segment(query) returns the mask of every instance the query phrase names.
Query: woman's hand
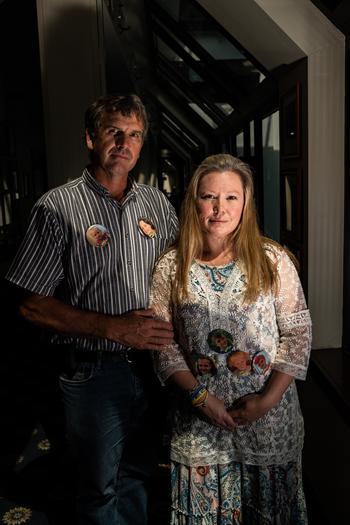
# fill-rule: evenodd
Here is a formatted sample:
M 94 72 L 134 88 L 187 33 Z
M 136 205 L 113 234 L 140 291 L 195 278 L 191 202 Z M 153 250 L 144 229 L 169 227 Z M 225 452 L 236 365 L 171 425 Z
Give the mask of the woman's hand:
M 279 403 L 284 393 L 293 381 L 293 377 L 290 376 L 274 369 L 263 392 L 249 394 L 237 400 L 234 404 L 228 411 L 236 425 L 246 425 L 264 416 L 265 414 Z
M 205 403 L 205 406 L 198 407 L 197 410 L 209 420 L 211 424 L 225 429 L 232 430 L 237 426 L 232 418 L 230 414 L 227 410 L 222 400 L 209 393 L 208 392 L 208 396 Z
M 228 412 L 232 418 L 235 424 L 239 426 L 246 425 L 264 416 L 272 407 L 267 400 L 263 394 L 253 393 L 255 394 L 249 394 L 241 398 L 234 403 L 233 407 L 228 410 Z

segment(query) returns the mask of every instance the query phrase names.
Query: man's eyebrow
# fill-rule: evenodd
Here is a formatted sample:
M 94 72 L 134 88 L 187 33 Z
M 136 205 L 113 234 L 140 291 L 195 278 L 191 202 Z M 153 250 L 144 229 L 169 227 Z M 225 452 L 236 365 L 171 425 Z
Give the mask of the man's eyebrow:
M 110 128 L 122 131 L 124 132 L 124 130 L 117 125 L 112 123 L 106 123 L 101 127 L 104 129 Z M 138 128 L 133 128 L 129 131 L 131 132 L 135 132 L 143 134 L 144 132 L 144 131 L 142 127 Z

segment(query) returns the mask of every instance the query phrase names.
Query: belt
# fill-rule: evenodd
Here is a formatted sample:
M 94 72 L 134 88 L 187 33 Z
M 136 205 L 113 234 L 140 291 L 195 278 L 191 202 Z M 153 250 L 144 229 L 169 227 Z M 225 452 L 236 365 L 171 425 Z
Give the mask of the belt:
M 148 351 L 143 350 L 139 350 L 132 348 L 127 348 L 116 351 L 94 350 L 84 350 L 74 349 L 73 353 L 73 357 L 74 361 L 79 362 L 90 362 L 95 363 L 103 361 L 122 361 L 126 362 L 130 364 L 134 364 L 143 363 L 149 360 L 149 355 Z

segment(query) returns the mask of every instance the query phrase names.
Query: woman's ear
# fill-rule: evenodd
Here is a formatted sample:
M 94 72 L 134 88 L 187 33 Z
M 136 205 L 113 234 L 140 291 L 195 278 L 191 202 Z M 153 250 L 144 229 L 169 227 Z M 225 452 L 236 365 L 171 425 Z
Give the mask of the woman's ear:
M 85 132 L 85 136 L 87 148 L 90 150 L 92 150 L 94 149 L 93 140 L 90 135 L 88 129 L 86 129 Z

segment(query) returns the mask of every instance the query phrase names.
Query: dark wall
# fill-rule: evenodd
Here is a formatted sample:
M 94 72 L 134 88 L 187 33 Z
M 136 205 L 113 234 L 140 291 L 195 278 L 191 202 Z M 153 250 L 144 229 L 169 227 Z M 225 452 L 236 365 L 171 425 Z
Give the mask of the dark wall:
M 5 0 L 0 6 L 0 62 L 1 66 L 0 85 L 0 211 L 2 218 L 0 229 L 0 259 L 2 275 L 24 231 L 30 209 L 34 201 L 46 188 L 46 167 L 40 67 L 36 6 L 35 0 L 28 0 L 24 2 Z
M 280 184 L 281 194 L 280 198 L 281 206 L 281 231 L 280 238 L 282 244 L 287 246 L 298 258 L 301 269 L 301 278 L 304 290 L 307 296 L 307 271 L 308 235 L 308 116 L 307 59 L 304 58 L 291 65 L 279 81 L 280 109 L 280 171 L 281 175 Z M 295 193 L 292 199 L 292 225 L 291 230 L 287 225 L 285 208 L 286 196 L 285 192 L 286 180 L 288 180 L 291 188 Z
M 344 229 L 344 296 L 343 319 L 343 346 L 350 354 L 350 267 L 350 183 L 349 179 L 350 165 L 350 99 L 349 101 L 350 92 L 350 21 L 347 28 L 346 45 L 346 79 L 345 122 L 345 182 L 344 194 L 345 204 Z

